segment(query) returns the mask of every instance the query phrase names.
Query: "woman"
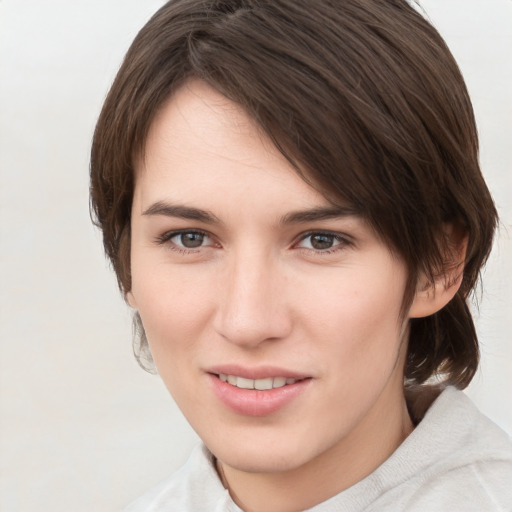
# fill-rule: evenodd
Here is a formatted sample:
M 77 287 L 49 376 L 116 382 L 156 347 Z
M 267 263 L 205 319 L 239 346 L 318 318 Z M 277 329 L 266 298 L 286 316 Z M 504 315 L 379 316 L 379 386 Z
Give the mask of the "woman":
M 94 137 L 91 162 L 91 194 L 93 210 L 124 297 L 136 312 L 139 335 L 137 350 L 142 365 L 155 366 L 182 411 L 203 442 L 183 469 L 129 507 L 130 511 L 207 511 L 508 510 L 512 500 L 506 483 L 512 475 L 512 453 L 509 437 L 478 412 L 461 391 L 471 380 L 478 366 L 478 343 L 467 301 L 490 250 L 497 214 L 478 166 L 478 142 L 471 105 L 457 65 L 437 32 L 406 1 L 250 0 L 178 0 L 167 3 L 140 32 L 131 47 L 106 100 Z

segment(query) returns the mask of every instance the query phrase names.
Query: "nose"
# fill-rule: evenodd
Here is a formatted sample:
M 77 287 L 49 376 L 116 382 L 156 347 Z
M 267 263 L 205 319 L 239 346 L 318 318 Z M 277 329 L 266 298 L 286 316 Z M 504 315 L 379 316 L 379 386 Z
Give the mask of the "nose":
M 255 348 L 268 341 L 274 341 L 285 338 L 290 334 L 292 327 L 292 320 L 287 302 L 286 279 L 277 260 L 264 255 L 255 253 L 234 255 L 221 279 L 214 325 L 216 332 L 229 342 L 247 348 Z

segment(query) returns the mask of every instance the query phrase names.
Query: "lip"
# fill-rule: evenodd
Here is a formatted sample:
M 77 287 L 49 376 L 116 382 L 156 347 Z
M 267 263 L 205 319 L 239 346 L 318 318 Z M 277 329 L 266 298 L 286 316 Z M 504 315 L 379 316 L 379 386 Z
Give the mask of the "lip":
M 311 385 L 312 377 L 277 367 L 244 368 L 232 365 L 223 365 L 208 369 L 207 376 L 213 392 L 222 404 L 234 412 L 243 416 L 258 417 L 268 416 L 281 410 L 293 402 Z M 301 379 L 294 383 L 282 387 L 265 390 L 253 390 L 241 389 L 221 380 L 217 375 L 221 373 L 238 376 L 250 379 L 260 379 L 272 377 L 281 377 L 297 379 Z
M 234 375 L 249 379 L 261 379 L 273 377 L 280 377 L 298 379 L 306 379 L 312 376 L 310 375 L 304 374 L 275 366 L 264 366 L 248 368 L 233 364 L 223 365 L 213 366 L 205 370 L 207 373 L 220 375 L 218 374 Z

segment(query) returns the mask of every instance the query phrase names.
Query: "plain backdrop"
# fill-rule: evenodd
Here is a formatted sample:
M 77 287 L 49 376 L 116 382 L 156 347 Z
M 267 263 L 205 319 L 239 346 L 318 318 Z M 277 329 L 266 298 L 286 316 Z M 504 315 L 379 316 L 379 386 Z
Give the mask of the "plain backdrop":
M 1 459 L 0 509 L 4 512 L 97 512 L 117 510 L 181 465 L 196 439 L 158 378 L 142 372 L 131 355 L 131 317 L 119 294 L 114 279 L 103 256 L 99 233 L 91 226 L 88 214 L 88 160 L 91 136 L 103 100 L 123 56 L 136 32 L 163 2 L 159 0 L 0 0 L 0 359 L 0 437 Z M 493 255 L 483 277 L 483 290 L 477 316 L 483 356 L 482 368 L 468 392 L 483 411 L 504 428 L 512 433 L 512 345 L 510 340 L 512 311 L 512 169 L 512 2 L 508 0 L 423 0 L 423 6 L 448 43 L 463 71 L 473 100 L 480 133 L 482 167 L 501 214 L 502 226 Z

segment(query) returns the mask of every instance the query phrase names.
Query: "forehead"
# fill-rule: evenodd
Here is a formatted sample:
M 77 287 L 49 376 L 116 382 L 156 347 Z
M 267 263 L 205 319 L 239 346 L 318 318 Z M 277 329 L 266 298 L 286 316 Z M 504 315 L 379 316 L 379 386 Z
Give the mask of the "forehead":
M 241 202 L 248 206 L 253 202 L 264 199 L 269 204 L 300 208 L 331 204 L 326 198 L 301 178 L 296 170 L 274 145 L 256 122 L 240 107 L 203 82 L 196 80 L 188 82 L 174 93 L 158 112 L 151 126 L 147 139 L 143 156 L 136 162 L 136 198 L 144 202 L 171 199 L 175 202 L 192 201 L 212 202 L 222 197 L 226 200 Z
M 226 158 L 248 158 L 247 149 L 263 145 L 269 154 L 275 152 L 275 148 L 255 121 L 239 106 L 199 79 L 194 79 L 188 81 L 174 92 L 158 111 L 151 125 L 146 142 L 145 156 L 153 157 L 164 151 L 171 151 L 177 156 L 185 153 L 187 158 L 195 157 L 197 153 L 190 153 L 191 148 L 196 151 L 201 147 L 201 156 L 209 152 L 218 156 L 225 153 Z

